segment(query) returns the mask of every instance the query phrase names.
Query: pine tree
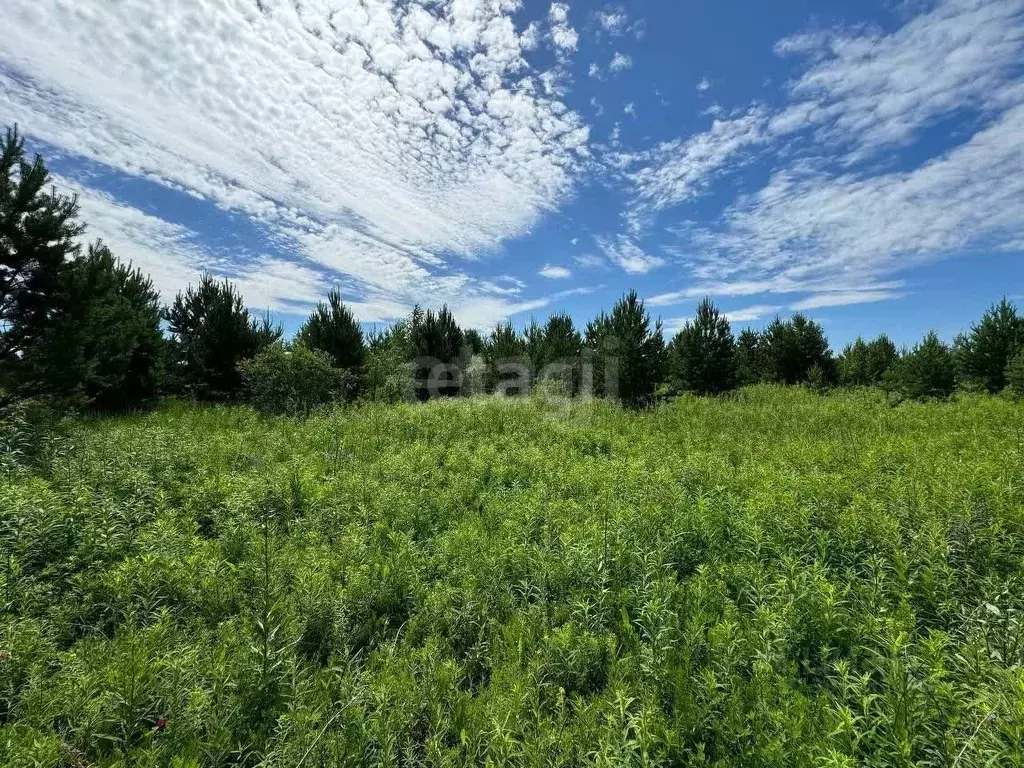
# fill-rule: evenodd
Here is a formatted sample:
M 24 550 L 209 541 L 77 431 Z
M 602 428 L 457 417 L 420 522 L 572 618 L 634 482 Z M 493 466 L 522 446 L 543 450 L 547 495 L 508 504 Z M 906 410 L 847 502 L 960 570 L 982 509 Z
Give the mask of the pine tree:
M 736 342 L 735 356 L 736 382 L 737 386 L 745 386 L 764 382 L 770 380 L 766 351 L 766 344 L 763 335 L 754 329 L 747 328 L 741 332 Z
M 833 381 L 836 365 L 821 325 L 797 312 L 791 319 L 786 321 L 777 318 L 766 328 L 764 336 L 766 360 L 771 381 L 788 384 L 807 383 L 811 368 L 816 364 L 820 366 L 825 381 Z
M 956 372 L 954 356 L 948 346 L 940 340 L 936 333 L 933 331 L 928 333 L 922 341 L 893 365 L 886 376 L 886 385 L 907 397 L 916 399 L 948 397 L 955 390 Z
M 545 363 L 544 334 L 543 329 L 535 319 L 531 317 L 531 321 L 524 331 L 523 337 L 525 342 L 525 351 L 531 367 L 531 377 L 535 379 L 539 374 Z
M 1005 373 L 1006 379 L 1006 388 L 1010 395 L 1019 399 L 1024 398 L 1024 347 L 1022 347 L 1010 360 L 1007 365 Z
M 1014 305 L 1004 298 L 987 310 L 978 324 L 973 325 L 970 332 L 957 338 L 955 346 L 955 353 L 959 376 L 966 384 L 980 388 L 992 393 L 1001 391 L 1006 386 L 1006 367 L 1012 357 L 1024 344 L 1024 318 L 1019 316 Z
M 414 308 L 410 324 L 410 340 L 416 360 L 415 375 L 418 400 L 427 400 L 431 395 L 431 385 L 432 373 L 437 365 L 458 366 L 463 347 L 463 334 L 446 304 L 439 311 L 429 310 L 424 313 L 419 307 Z M 458 396 L 460 388 L 457 374 L 450 372 L 441 375 L 442 380 L 449 383 L 440 384 L 435 394 L 445 397 Z
M 334 367 L 347 371 L 354 382 L 358 382 L 361 377 L 366 354 L 366 349 L 361 325 L 349 308 L 343 304 L 340 292 L 332 289 L 329 293 L 327 303 L 319 302 L 316 308 L 297 333 L 296 340 L 309 349 L 321 351 L 328 355 Z M 358 385 L 354 385 L 350 394 L 355 394 Z
M 689 322 L 676 334 L 669 347 L 669 375 L 674 387 L 680 391 L 688 391 L 703 395 L 717 394 L 730 390 L 735 384 L 735 342 L 728 320 L 720 313 L 708 297 L 699 304 L 694 321 Z
M 69 260 L 81 250 L 75 241 L 86 229 L 77 219 L 79 210 L 76 197 L 58 195 L 55 190 L 44 192 L 50 176 L 42 158 L 37 155 L 31 164 L 26 158 L 23 139 L 15 128 L 8 128 L 0 146 L 0 372 L 9 384 L 16 382 L 23 357 L 46 331 L 51 319 L 66 299 L 64 274 Z
M 543 331 L 543 363 L 545 367 L 558 365 L 563 368 L 561 377 L 565 387 L 566 394 L 573 395 L 579 390 L 580 368 L 580 357 L 583 341 L 570 316 L 566 314 L 556 314 L 549 317 Z
M 625 404 L 636 407 L 652 401 L 657 384 L 664 380 L 666 358 L 660 320 L 653 323 L 636 291 L 631 291 L 616 303 L 610 315 L 602 315 L 588 326 L 587 345 L 594 354 L 595 389 L 606 396 L 615 396 Z
M 164 340 L 160 325 L 161 313 L 158 294 L 150 278 L 131 266 L 119 263 L 107 247 L 99 242 L 89 247 L 87 255 L 69 263 L 62 280 L 66 300 L 37 344 L 26 353 L 25 361 L 40 392 L 48 393 L 68 401 L 105 410 L 121 410 L 140 406 L 154 398 L 158 388 Z
M 529 381 L 523 381 L 524 368 L 528 366 L 529 360 L 527 353 L 525 340 L 510 323 L 497 325 L 490 335 L 484 351 L 485 362 L 487 367 L 486 384 L 487 391 L 513 395 L 524 393 L 528 388 Z
M 899 357 L 898 352 L 893 342 L 887 336 L 883 335 L 870 342 L 866 342 L 859 337 L 845 348 L 837 363 L 839 383 L 845 386 L 875 386 L 881 383 L 886 373 Z
M 231 400 L 241 394 L 242 380 L 237 365 L 241 360 L 251 358 L 282 336 L 282 329 L 273 326 L 267 314 L 260 320 L 251 317 L 234 285 L 229 280 L 217 281 L 212 275 L 203 274 L 197 287 L 190 286 L 183 292 L 178 293 L 166 316 L 172 337 L 170 360 L 175 372 L 182 381 L 185 391 L 203 399 L 218 400 Z

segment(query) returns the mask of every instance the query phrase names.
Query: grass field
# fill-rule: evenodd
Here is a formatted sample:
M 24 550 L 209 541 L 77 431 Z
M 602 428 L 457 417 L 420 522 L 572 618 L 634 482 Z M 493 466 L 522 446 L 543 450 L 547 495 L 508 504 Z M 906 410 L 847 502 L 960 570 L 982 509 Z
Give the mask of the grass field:
M 649 412 L 630 413 L 608 405 L 479 400 L 347 409 L 305 420 L 267 420 L 241 408 L 169 405 L 154 414 L 80 422 L 46 445 L 43 469 L 30 471 L 8 461 L 0 478 L 3 613 L 0 622 L 0 765 L 475 765 L 1010 766 L 1024 763 L 1024 407 L 996 398 L 959 398 L 955 403 L 887 405 L 877 393 L 831 395 L 764 387 L 719 400 L 682 399 Z

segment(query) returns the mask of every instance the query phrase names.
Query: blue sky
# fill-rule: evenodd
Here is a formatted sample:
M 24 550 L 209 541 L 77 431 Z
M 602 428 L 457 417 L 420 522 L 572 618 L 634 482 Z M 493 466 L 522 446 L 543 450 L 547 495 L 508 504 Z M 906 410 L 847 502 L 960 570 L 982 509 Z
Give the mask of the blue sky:
M 890 333 L 899 343 L 912 343 L 933 327 L 949 339 L 1001 296 L 1024 297 L 1024 0 L 773 2 L 639 0 L 617 3 L 472 0 L 6 0 L 0 11 L 0 122 L 16 123 L 47 158 L 59 187 L 77 192 L 90 233 L 149 272 L 167 300 L 205 270 L 236 279 L 250 307 L 270 309 L 291 331 L 333 285 L 366 324 L 384 324 L 420 305 L 449 304 L 463 324 L 484 328 L 567 310 L 581 323 L 634 287 L 670 330 L 681 324 L 708 294 L 742 327 L 802 310 L 822 321 L 836 348 L 860 334 Z

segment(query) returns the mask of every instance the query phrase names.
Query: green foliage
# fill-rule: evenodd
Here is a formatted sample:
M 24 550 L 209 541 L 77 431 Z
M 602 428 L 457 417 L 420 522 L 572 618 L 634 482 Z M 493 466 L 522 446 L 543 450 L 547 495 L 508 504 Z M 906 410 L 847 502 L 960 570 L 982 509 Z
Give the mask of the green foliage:
M 1008 399 L 966 394 L 955 401 L 892 404 L 872 390 L 837 391 L 822 399 L 801 388 L 750 386 L 737 398 L 685 398 L 639 412 L 597 401 L 562 407 L 534 398 L 457 400 L 325 410 L 303 420 L 261 418 L 248 408 L 172 403 L 149 414 L 71 422 L 66 438 L 74 450 L 53 450 L 47 463 L 0 473 L 0 764 L 57 766 L 611 765 L 752 766 L 1013 766 L 1024 760 L 1021 670 L 1024 665 L 1024 441 L 1024 410 Z
M 543 329 L 543 367 L 556 366 L 561 367 L 560 375 L 553 367 L 550 373 L 562 381 L 564 393 L 571 396 L 578 392 L 580 384 L 580 371 L 583 340 L 572 319 L 568 314 L 554 314 L 549 317 Z
M 954 392 L 956 380 L 956 364 L 950 348 L 932 331 L 927 334 L 924 339 L 909 352 L 905 353 L 891 368 L 886 378 L 887 386 L 905 396 L 914 399 L 937 398 L 946 398 Z
M 363 392 L 368 399 L 380 402 L 395 403 L 413 398 L 414 389 L 413 366 L 411 361 L 414 355 L 410 338 L 409 321 L 401 320 L 383 331 L 370 337 L 363 372 Z
M 807 383 L 813 366 L 818 365 L 828 382 L 834 378 L 835 364 L 827 340 L 821 325 L 798 312 L 788 320 L 775 319 L 764 331 L 765 356 L 771 381 L 787 384 Z
M 999 303 L 992 306 L 984 314 L 980 322 L 972 326 L 970 332 L 957 338 L 954 349 L 959 376 L 967 384 L 995 394 L 1006 387 L 1006 372 L 1009 361 L 1024 345 L 1024 318 L 1019 316 L 1014 305 L 1004 297 Z
M 713 304 L 709 298 L 705 298 L 698 306 L 695 319 L 687 324 L 676 334 L 668 348 L 668 367 L 670 380 L 678 391 L 687 391 L 703 395 L 719 394 L 733 388 L 736 377 L 735 341 L 728 321 Z
M 630 291 L 615 304 L 610 315 L 602 314 L 587 325 L 585 340 L 593 370 L 593 386 L 595 394 L 615 398 L 630 406 L 641 406 L 651 402 L 658 382 L 663 382 L 666 368 L 666 355 L 660 320 L 653 323 L 636 291 Z
M 107 411 L 133 409 L 150 402 L 156 397 L 160 379 L 164 341 L 160 325 L 161 312 L 158 294 L 148 276 L 117 261 L 106 246 L 98 242 L 89 247 L 87 255 L 76 259 L 68 264 L 61 281 L 66 299 L 36 343 L 27 353 L 25 359 L 26 377 L 35 392 L 55 396 L 65 401 Z
M 736 384 L 740 386 L 744 386 L 767 382 L 770 376 L 767 354 L 767 344 L 763 335 L 755 330 L 748 328 L 742 331 L 736 341 L 735 350 Z
M 251 317 L 234 285 L 229 280 L 217 281 L 212 275 L 204 274 L 196 287 L 190 286 L 183 292 L 178 293 L 172 306 L 167 310 L 166 317 L 172 337 L 171 348 L 171 365 L 174 376 L 180 378 L 186 392 L 207 400 L 231 400 L 241 395 L 242 383 L 238 362 L 252 357 L 282 337 L 281 328 L 274 328 L 266 315 L 261 321 Z
M 80 247 L 74 242 L 86 228 L 77 221 L 79 210 L 76 198 L 46 191 L 50 173 L 39 155 L 30 163 L 26 157 L 23 140 L 16 128 L 8 128 L 0 144 L 0 373 L 9 385 L 18 380 L 22 358 L 48 329 L 51 316 L 61 308 L 67 297 L 64 275 L 68 259 L 76 255 Z
M 1024 398 L 1024 346 L 1010 359 L 1007 365 L 1005 373 L 1007 391 L 1013 396 L 1017 398 Z
M 899 358 L 899 354 L 893 342 L 885 334 L 870 342 L 866 342 L 859 336 L 854 343 L 846 347 L 837 362 L 839 383 L 844 386 L 876 386 L 882 383 L 886 374 Z
M 529 387 L 531 373 L 528 369 L 527 342 L 510 323 L 498 324 L 490 334 L 484 352 L 484 358 L 487 370 L 486 377 L 486 391 L 491 392 L 499 392 L 505 395 L 514 395 L 523 394 Z
M 239 363 L 239 369 L 244 383 L 247 398 L 255 408 L 265 413 L 286 414 L 306 414 L 315 408 L 333 401 L 346 401 L 352 396 L 353 377 L 350 371 L 334 367 L 332 358 L 322 351 L 309 349 L 301 343 L 286 346 L 278 342 L 269 346 L 254 357 Z
M 327 303 L 319 302 L 315 310 L 300 328 L 295 340 L 309 349 L 322 351 L 328 355 L 334 367 L 349 370 L 353 378 L 358 377 L 365 360 L 366 351 L 361 325 L 349 308 L 343 304 L 340 292 L 335 289 L 329 292 Z
M 414 357 L 414 373 L 417 399 L 425 400 L 433 396 L 449 397 L 458 395 L 460 391 L 458 376 L 454 370 L 440 370 L 438 366 L 457 366 L 461 360 L 464 344 L 463 334 L 446 304 L 439 311 L 414 309 L 409 324 L 409 337 Z

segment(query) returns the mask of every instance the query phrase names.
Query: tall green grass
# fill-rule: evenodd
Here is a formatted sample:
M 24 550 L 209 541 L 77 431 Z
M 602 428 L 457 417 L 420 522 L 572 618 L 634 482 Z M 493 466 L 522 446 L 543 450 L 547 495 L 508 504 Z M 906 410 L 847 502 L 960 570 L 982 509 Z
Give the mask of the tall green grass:
M 718 400 L 686 399 L 638 414 L 605 404 L 483 399 L 338 410 L 303 420 L 262 418 L 245 409 L 170 404 L 154 414 L 75 423 L 32 470 L 10 461 L 0 476 L 0 765 L 175 765 L 488 765 L 1007 766 L 1024 764 L 1024 407 L 992 397 L 962 397 L 954 403 L 889 405 L 873 393 L 816 396 L 803 390 L 761 387 Z

